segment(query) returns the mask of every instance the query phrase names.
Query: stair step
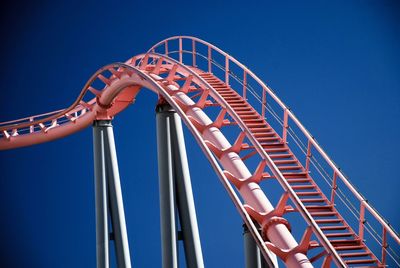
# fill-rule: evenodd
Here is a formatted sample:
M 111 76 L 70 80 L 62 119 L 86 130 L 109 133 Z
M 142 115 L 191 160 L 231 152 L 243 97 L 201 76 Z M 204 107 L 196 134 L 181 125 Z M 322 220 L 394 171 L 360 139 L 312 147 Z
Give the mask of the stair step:
M 316 199 L 304 198 L 306 199 L 301 199 L 299 200 L 303 203 L 319 203 L 326 202 L 326 200 L 322 198 L 314 198 Z
M 227 95 L 227 93 L 223 93 L 226 95 L 222 95 L 222 96 L 229 105 L 239 104 L 243 104 L 242 103 L 246 105 L 246 107 L 241 107 L 244 108 L 250 109 L 249 111 L 252 111 L 257 112 L 253 109 L 250 108 L 252 108 L 242 97 L 236 94 L 234 95 Z
M 276 141 L 281 140 L 277 137 L 257 137 L 257 140 L 260 142 L 272 141 Z M 281 144 L 282 146 L 284 145 L 282 144 Z
M 316 217 L 332 216 L 335 216 L 339 213 L 335 211 L 327 211 L 325 212 L 310 212 L 310 215 Z
M 284 159 L 291 158 L 294 156 L 291 154 L 273 154 L 275 155 L 270 155 L 270 158 L 273 159 Z
M 348 228 L 345 226 L 339 225 L 341 226 L 323 226 L 319 228 L 323 231 L 332 230 L 345 230 Z
M 271 128 L 267 127 L 263 124 L 262 127 L 249 127 L 249 128 L 252 133 L 258 133 L 269 132 L 275 134 L 272 130 Z
M 255 128 L 259 128 L 266 129 L 268 128 L 264 122 L 259 122 L 261 123 L 246 123 L 246 126 L 251 130 Z
M 352 233 L 348 232 L 344 233 L 329 233 L 324 235 L 329 238 L 334 237 L 352 237 L 353 235 Z
M 314 221 L 318 224 L 329 224 L 338 223 L 342 223 L 342 220 L 340 219 L 317 219 Z
M 222 93 L 225 94 L 229 94 L 237 96 L 238 96 L 240 95 L 235 92 L 237 91 L 234 91 L 229 88 L 227 89 L 229 90 L 226 90 Z M 214 84 L 218 84 L 215 82 L 211 82 L 213 83 L 207 82 L 211 85 Z M 218 85 L 225 85 L 220 83 L 219 83 Z
M 270 131 L 267 129 L 266 129 L 262 132 L 256 132 L 252 134 L 257 138 L 258 137 L 273 137 L 277 135 L 275 133 Z
M 300 197 L 303 196 L 316 196 L 320 197 L 321 196 L 319 192 L 296 192 L 296 195 Z
M 285 178 L 306 178 L 308 175 L 308 173 L 304 172 L 297 172 L 299 173 L 291 172 L 292 173 L 287 172 L 286 173 L 282 173 Z
M 244 101 L 241 97 L 240 99 L 236 99 L 228 100 L 228 103 L 230 104 L 233 103 L 231 104 L 238 103 L 246 103 L 245 100 Z
M 354 253 L 343 253 L 339 254 L 342 258 L 357 257 L 363 257 L 372 255 L 368 252 L 356 252 Z
M 332 211 L 333 207 L 330 205 L 305 205 L 306 209 L 310 212 L 325 211 Z
M 255 120 L 259 118 L 260 118 L 260 116 L 256 114 L 252 114 L 254 115 L 239 115 L 239 117 L 245 121 L 246 120 L 251 119 L 249 120 L 253 119 Z
M 377 261 L 373 259 L 361 259 L 359 260 L 345 260 L 344 262 L 349 265 L 358 264 L 367 264 L 374 263 Z
M 234 94 L 232 95 L 238 96 L 238 94 L 230 88 L 226 88 L 228 89 L 223 92 L 227 94 L 229 93 L 230 94 Z M 219 86 L 221 85 L 221 86 L 225 85 L 220 83 L 214 82 L 208 82 L 212 87 L 213 84 Z
M 343 246 L 341 245 L 346 245 L 346 246 L 350 244 L 351 246 L 351 244 L 356 245 L 360 245 L 360 240 L 358 239 L 347 240 L 345 239 L 340 239 L 336 240 L 330 240 L 330 242 L 333 246 L 338 245 Z
M 228 104 L 235 109 L 237 107 L 243 107 L 241 108 L 245 107 L 249 107 L 247 103 L 231 103 L 233 104 Z
M 249 111 L 254 111 L 251 107 L 247 106 L 245 107 L 240 107 L 242 108 L 238 107 L 240 108 L 235 108 L 233 109 L 237 112 L 241 112 L 244 111 L 242 112 Z
M 236 113 L 240 116 L 252 115 L 256 115 L 259 116 L 257 112 L 253 111 L 239 111 Z
M 290 187 L 294 190 L 309 189 L 315 189 L 315 186 L 313 185 L 295 185 Z M 319 194 L 319 192 L 315 192 L 318 194 Z
M 228 98 L 241 97 L 236 94 L 231 92 L 219 92 L 219 96 L 220 95 L 226 100 L 230 99 Z
M 267 153 L 283 152 L 288 152 L 289 150 L 289 149 L 285 147 L 279 148 L 264 148 L 269 146 L 266 145 L 265 147 L 264 145 L 262 146 Z
M 247 126 L 248 124 L 249 123 L 264 123 L 264 120 L 260 118 L 261 119 L 244 119 L 243 121 Z
M 341 251 L 356 250 L 364 249 L 366 247 L 363 245 L 357 245 L 355 246 L 337 246 L 335 247 L 336 251 Z
M 224 99 L 228 101 L 229 100 L 237 100 L 239 99 L 244 101 L 241 96 L 238 95 L 232 92 L 228 92 L 230 93 L 221 93 L 224 95 L 220 95 L 224 97 Z
M 287 160 L 276 160 L 273 162 L 277 165 L 284 164 L 292 164 L 297 163 L 299 162 L 295 159 L 289 159 Z
M 281 166 L 277 167 L 280 168 L 278 169 L 282 171 L 285 170 L 299 170 L 303 168 L 302 166 L 295 165 L 293 166 Z
M 308 178 L 303 178 L 289 179 L 291 178 L 287 179 L 286 177 L 286 181 L 290 184 L 295 183 L 304 183 L 309 182 L 312 180 Z

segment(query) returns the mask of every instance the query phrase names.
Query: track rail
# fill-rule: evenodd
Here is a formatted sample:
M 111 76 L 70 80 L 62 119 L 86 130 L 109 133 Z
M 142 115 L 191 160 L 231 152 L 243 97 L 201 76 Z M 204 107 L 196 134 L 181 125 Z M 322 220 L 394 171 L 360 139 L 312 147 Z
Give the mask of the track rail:
M 245 66 L 229 55 L 218 48 L 202 40 L 193 37 L 179 36 L 166 39 L 152 47 L 148 53 L 136 56 L 123 63 L 110 64 L 100 69 L 88 80 L 75 102 L 66 109 L 12 121 L 0 123 L 0 149 L 10 149 L 45 142 L 67 136 L 88 126 L 96 119 L 111 119 L 133 102 L 141 88 L 147 88 L 158 94 L 176 110 L 191 131 L 219 177 L 240 214 L 250 230 L 266 259 L 272 264 L 271 249 L 290 267 L 305 267 L 300 262 L 311 249 L 321 247 L 322 251 L 309 260 L 315 261 L 323 258 L 323 265 L 327 266 L 333 261 L 339 268 L 350 265 L 338 253 L 274 161 L 271 155 L 263 147 L 248 124 L 216 87 L 210 83 L 208 77 L 218 79 L 218 74 L 212 73 L 214 67 L 222 70 L 221 79 L 229 89 L 233 90 L 235 81 L 240 84 L 242 100 L 250 105 L 249 95 L 255 96 L 255 101 L 260 101 L 260 117 L 263 122 L 268 115 L 282 125 L 281 143 L 287 144 L 290 137 L 305 153 L 306 172 L 310 172 L 310 166 L 318 167 L 320 163 L 312 150 L 319 154 L 325 162 L 333 171 L 331 197 L 332 205 L 335 196 L 341 197 L 337 189 L 339 179 L 360 204 L 358 214 L 358 235 L 362 240 L 366 229 L 366 211 L 380 224 L 382 231 L 380 242 L 382 255 L 377 265 L 382 266 L 386 264 L 386 257 L 392 258 L 398 265 L 398 261 L 390 250 L 400 245 L 400 239 L 396 233 L 356 190 L 295 116 L 267 86 Z M 292 211 L 299 212 L 308 227 L 300 244 L 287 231 L 277 230 L 287 228 L 290 224 L 283 218 L 286 202 L 289 197 L 293 205 Z M 283 189 L 281 201 L 274 208 L 260 187 L 260 181 L 266 178 L 265 167 L 273 174 L 268 177 L 277 179 Z M 233 126 L 239 129 L 238 139 L 232 145 L 225 137 L 222 131 L 227 126 Z M 253 174 L 248 170 L 244 160 L 256 155 L 260 158 L 259 166 Z M 277 107 L 284 111 L 281 119 L 267 102 L 267 98 L 273 100 Z M 214 115 L 206 110 L 211 107 L 219 109 L 219 114 L 215 120 L 209 119 Z M 306 139 L 306 148 L 291 125 L 290 121 Z M 238 156 L 246 150 L 251 150 L 248 157 Z M 262 226 L 264 232 L 258 233 L 256 225 Z M 319 242 L 310 244 L 311 237 L 315 237 Z M 218 54 L 222 56 L 223 64 L 218 63 Z M 255 87 L 261 88 L 261 94 L 255 93 Z M 189 55 L 191 63 L 185 61 L 185 56 Z M 201 53 L 200 44 L 205 49 L 206 53 Z M 189 40 L 190 50 L 184 47 Z M 207 69 L 207 78 L 201 69 Z M 243 74 L 241 78 L 236 75 L 237 71 Z M 172 42 L 177 42 L 175 51 Z M 388 247 L 390 241 L 395 244 Z M 94 88 L 100 83 L 101 87 Z M 170 57 L 177 56 L 176 60 Z

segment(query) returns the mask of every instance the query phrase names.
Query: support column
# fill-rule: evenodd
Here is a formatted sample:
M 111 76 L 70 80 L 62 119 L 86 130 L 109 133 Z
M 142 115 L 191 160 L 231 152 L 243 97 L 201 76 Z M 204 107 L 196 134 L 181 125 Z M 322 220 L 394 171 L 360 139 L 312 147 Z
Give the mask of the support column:
M 127 234 L 123 204 L 122 194 L 116 152 L 112 125 L 110 120 L 98 120 L 93 122 L 95 168 L 96 186 L 96 228 L 97 250 L 97 268 L 109 267 L 109 233 L 107 224 L 108 222 L 108 209 L 110 210 L 110 214 L 112 226 L 117 264 L 118 268 L 131 268 L 131 264 Z
M 160 215 L 162 254 L 162 268 L 177 268 L 178 264 L 177 255 L 177 237 L 176 233 L 175 210 L 174 190 L 173 169 L 171 134 L 171 121 L 167 113 L 159 112 L 157 106 L 156 120 L 157 118 L 157 136 L 158 158 L 159 187 L 160 203 Z
M 182 238 L 184 245 L 185 252 L 186 266 L 190 268 L 203 268 L 204 265 L 198 228 L 189 170 L 181 121 L 178 115 L 168 103 L 163 104 L 159 104 L 156 109 L 157 125 L 158 153 L 160 184 L 161 227 L 163 252 L 163 267 L 175 267 L 177 250 L 176 239 L 177 226 L 176 221 L 175 211 L 177 211 L 182 232 Z
M 171 115 L 171 138 L 172 140 L 174 160 L 177 203 L 179 213 L 179 217 L 182 231 L 187 267 L 192 268 L 204 267 L 203 257 L 202 253 L 199 233 L 193 195 L 189 169 L 181 120 L 177 113 L 173 112 Z M 167 108 L 172 109 L 168 104 Z
M 114 242 L 118 268 L 131 268 L 131 264 L 125 217 L 120 179 L 117 158 L 114 137 L 111 121 L 110 121 L 104 125 L 106 131 L 105 139 L 107 171 L 108 179 L 109 206 L 110 210 Z
M 255 241 L 246 224 L 243 224 L 243 230 L 244 250 L 245 264 L 245 268 L 273 268 L 273 266 L 269 266 L 265 261 Z M 275 263 L 276 267 L 278 267 L 277 259 L 276 259 L 276 255 L 272 255 L 275 257 L 272 261 Z
M 104 137 L 105 133 L 103 128 L 97 126 L 95 121 L 93 128 L 94 163 L 95 183 L 95 200 L 96 222 L 96 258 L 97 268 L 109 268 L 109 254 L 108 239 L 109 235 L 108 230 L 108 217 L 107 194 L 106 165 L 105 154 Z

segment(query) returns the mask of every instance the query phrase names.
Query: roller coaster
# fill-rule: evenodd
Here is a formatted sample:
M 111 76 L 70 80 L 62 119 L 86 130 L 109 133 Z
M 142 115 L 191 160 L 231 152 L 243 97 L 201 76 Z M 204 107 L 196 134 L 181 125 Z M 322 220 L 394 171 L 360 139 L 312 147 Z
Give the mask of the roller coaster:
M 134 102 L 141 89 L 149 89 L 159 96 L 156 110 L 160 193 L 162 256 L 163 267 L 177 267 L 177 242 L 183 240 L 187 267 L 204 267 L 183 137 L 181 121 L 187 126 L 208 160 L 244 222 L 245 256 L 245 267 L 277 267 L 283 265 L 290 267 L 400 267 L 400 238 L 390 225 L 368 202 L 336 165 L 294 114 L 263 81 L 244 65 L 227 53 L 215 46 L 198 38 L 187 36 L 175 36 L 157 43 L 145 53 L 137 55 L 125 61 L 107 65 L 96 71 L 84 86 L 74 103 L 65 109 L 11 121 L 0 123 L 0 150 L 7 150 L 47 142 L 71 135 L 93 124 L 95 174 L 97 267 L 109 267 L 109 241 L 114 240 L 118 267 L 131 267 L 127 234 L 112 126 L 112 119 Z M 177 230 L 177 220 L 183 230 Z M 272 200 L 278 194 L 280 198 Z

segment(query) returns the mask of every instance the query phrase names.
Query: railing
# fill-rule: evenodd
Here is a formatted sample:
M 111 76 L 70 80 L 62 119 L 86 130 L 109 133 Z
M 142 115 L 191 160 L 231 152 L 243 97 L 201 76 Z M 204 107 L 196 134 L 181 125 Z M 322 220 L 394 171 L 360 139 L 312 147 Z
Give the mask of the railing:
M 148 52 L 155 52 L 175 58 L 184 63 L 212 73 L 236 90 L 262 115 L 275 130 L 282 129 L 281 135 L 283 142 L 294 143 L 290 147 L 296 156 L 303 164 L 307 172 L 311 173 L 313 178 L 324 193 L 336 207 L 343 217 L 358 234 L 358 238 L 365 241 L 367 245 L 380 260 L 383 265 L 387 264 L 400 266 L 400 258 L 396 252 L 400 252 L 400 239 L 398 235 L 390 226 L 355 188 L 343 173 L 329 157 L 314 138 L 300 122 L 290 109 L 277 97 L 273 90 L 260 80 L 252 71 L 228 54 L 209 43 L 197 38 L 185 36 L 177 36 L 163 40 L 152 47 Z

